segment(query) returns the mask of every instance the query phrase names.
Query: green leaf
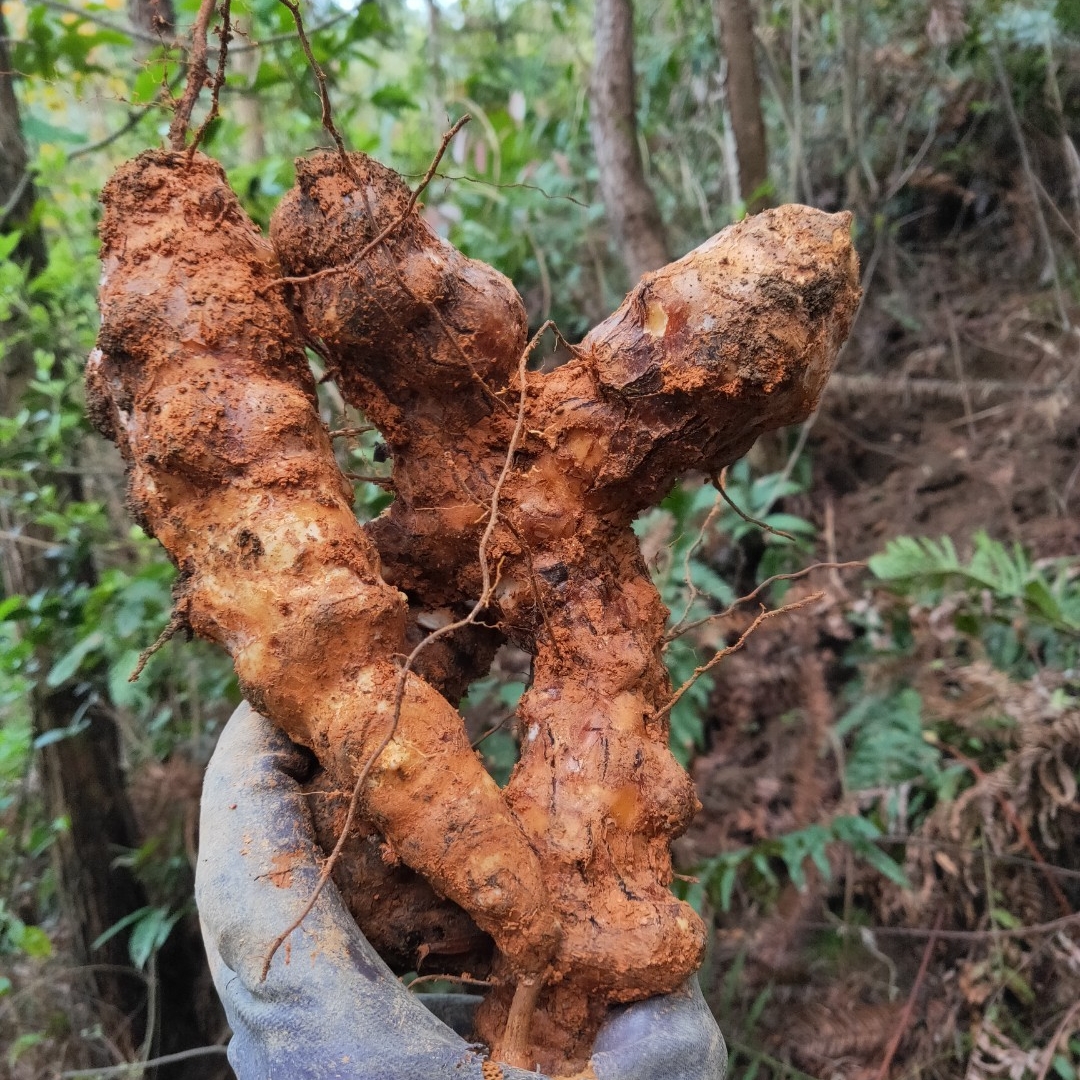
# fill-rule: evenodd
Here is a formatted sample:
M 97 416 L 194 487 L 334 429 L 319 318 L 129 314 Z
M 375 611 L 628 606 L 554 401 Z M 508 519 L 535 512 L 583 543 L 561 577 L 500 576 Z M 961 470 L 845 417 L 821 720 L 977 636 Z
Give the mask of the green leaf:
M 29 114 L 23 118 L 22 125 L 24 134 L 37 144 L 48 143 L 65 143 L 77 145 L 85 141 L 84 135 L 66 128 L 55 125 L 33 114 Z
M 1054 8 L 1054 16 L 1062 32 L 1067 34 L 1080 36 L 1080 0 L 1056 0 Z
M 129 943 L 129 952 L 133 965 L 142 971 L 152 955 L 162 947 L 181 915 L 180 911 L 170 913 L 166 908 L 152 908 L 145 917 L 136 922 Z
M 58 660 L 53 666 L 47 676 L 46 681 L 47 687 L 55 689 L 67 681 L 78 671 L 86 657 L 91 653 L 102 646 L 105 638 L 101 632 L 95 631 L 79 642 Z
M 41 959 L 48 958 L 52 953 L 52 945 L 48 935 L 38 926 L 25 926 L 17 937 L 16 946 L 31 957 Z
M 399 84 L 387 84 L 372 93 L 370 100 L 375 107 L 393 113 L 409 110 L 415 110 L 419 107 L 413 95 Z
M 17 1037 L 9 1049 L 7 1056 L 7 1063 L 10 1068 L 14 1068 L 21 1056 L 28 1050 L 44 1042 L 46 1038 L 45 1034 L 40 1032 L 29 1032 Z
M 0 976 L 0 998 L 11 992 L 12 988 L 12 981 L 6 976 Z
M 69 724 L 61 728 L 51 729 L 35 737 L 33 741 L 33 749 L 38 750 L 76 736 L 81 733 L 89 727 L 89 721 L 83 716 L 79 716 Z
M 0 236 L 0 262 L 6 260 L 14 251 L 21 239 L 22 234 L 18 231 L 14 231 Z M 10 597 L 5 603 L 17 599 L 17 597 Z
M 144 906 L 126 915 L 108 928 L 91 943 L 91 951 L 99 948 L 125 929 L 144 917 L 154 909 L 149 906 Z
M 1074 1066 L 1064 1055 L 1058 1054 L 1052 1060 L 1052 1066 L 1056 1074 L 1063 1080 L 1078 1080 L 1078 1073 Z

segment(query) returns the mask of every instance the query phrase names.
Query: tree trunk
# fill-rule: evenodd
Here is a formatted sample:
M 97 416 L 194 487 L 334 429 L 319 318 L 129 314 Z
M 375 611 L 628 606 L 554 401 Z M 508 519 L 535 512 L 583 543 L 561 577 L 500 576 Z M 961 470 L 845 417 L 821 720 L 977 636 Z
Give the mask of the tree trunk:
M 23 235 L 14 253 L 15 260 L 28 266 L 31 273 L 39 272 L 46 264 L 46 252 L 40 228 L 31 219 L 36 197 L 32 175 L 28 168 L 28 155 L 21 131 L 17 101 L 15 95 L 8 34 L 0 2 L 0 231 L 22 228 Z
M 749 213 L 757 213 L 771 204 L 771 196 L 764 190 L 769 178 L 766 134 L 761 105 L 761 89 L 756 59 L 751 0 L 713 0 L 712 6 L 718 44 L 727 60 L 726 94 L 735 138 L 739 172 L 740 195 Z
M 623 259 L 634 283 L 643 274 L 667 264 L 671 260 L 665 233 L 655 196 L 646 179 L 637 136 L 633 55 L 633 12 L 631 0 L 596 0 L 594 25 L 595 59 L 590 89 L 592 138 L 598 165 L 601 194 L 607 215 L 620 244 Z
M 261 98 L 254 87 L 260 64 L 260 55 L 258 49 L 248 49 L 230 54 L 234 72 L 243 78 L 244 84 L 236 95 L 234 105 L 235 120 L 240 130 L 240 160 L 246 165 L 253 165 L 265 158 L 267 152 L 265 136 L 266 132 Z M 249 18 L 236 18 L 233 23 L 233 33 L 244 45 L 251 42 L 243 40 L 250 35 L 253 20 Z

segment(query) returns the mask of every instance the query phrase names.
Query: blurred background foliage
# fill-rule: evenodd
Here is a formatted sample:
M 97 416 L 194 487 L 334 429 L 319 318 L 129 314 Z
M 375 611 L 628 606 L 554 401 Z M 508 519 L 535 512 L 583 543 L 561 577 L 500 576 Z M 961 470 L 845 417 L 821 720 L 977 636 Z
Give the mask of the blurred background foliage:
M 751 198 L 851 209 L 863 265 L 864 307 L 821 412 L 801 429 L 771 438 L 730 470 L 724 485 L 741 516 L 706 481 L 682 486 L 637 524 L 645 554 L 673 618 L 666 658 L 676 686 L 744 631 L 758 609 L 745 595 L 772 606 L 824 590 L 814 607 L 771 622 L 687 692 L 672 715 L 672 749 L 695 775 L 704 811 L 677 847 L 682 889 L 718 926 L 705 984 L 733 1048 L 732 1077 L 1061 1077 L 1080 1074 L 1080 869 L 1080 582 L 1077 250 L 1080 223 L 1080 5 L 1073 0 L 755 0 L 751 3 L 768 157 L 763 189 L 741 193 L 717 1 L 639 0 L 636 6 L 637 145 L 672 253 L 680 255 L 741 216 Z M 183 68 L 174 40 L 192 22 L 197 0 L 176 0 L 174 29 L 140 21 L 138 0 L 3 0 L 11 63 L 37 200 L 21 219 L 0 204 L 0 553 L 0 1075 L 36 1078 L 196 1049 L 202 1053 L 156 1074 L 223 1077 L 224 1022 L 212 1003 L 190 907 L 200 773 L 239 694 L 227 660 L 200 642 L 171 642 L 129 683 L 140 654 L 168 627 L 174 570 L 124 511 L 122 466 L 82 415 L 81 368 L 96 336 L 96 194 L 116 163 L 162 140 Z M 450 122 L 471 113 L 423 198 L 428 221 L 468 254 L 492 263 L 516 282 L 534 328 L 550 317 L 572 341 L 616 306 L 631 282 L 604 205 L 590 128 L 593 4 L 572 0 L 313 0 L 302 8 L 346 141 L 418 180 Z M 261 226 L 292 181 L 294 155 L 326 142 L 314 84 L 286 8 L 274 0 L 239 0 L 222 110 L 204 140 Z M 88 917 L 69 882 L 81 843 L 63 779 L 90 745 L 115 760 L 107 846 L 80 855 L 109 873 L 117 909 L 80 941 Z M 528 658 L 504 653 L 462 706 L 500 783 L 517 759 L 512 711 L 528 678 Z M 355 474 L 385 476 L 376 433 L 341 445 L 342 466 Z M 357 514 L 370 518 L 387 504 L 385 485 L 357 482 Z M 330 427 L 362 423 L 326 385 L 320 405 Z M 865 570 L 823 569 L 792 579 L 816 560 L 868 559 Z M 127 990 L 107 982 L 109 966 L 129 969 Z M 28 236 L 42 239 L 45 257 L 24 258 Z

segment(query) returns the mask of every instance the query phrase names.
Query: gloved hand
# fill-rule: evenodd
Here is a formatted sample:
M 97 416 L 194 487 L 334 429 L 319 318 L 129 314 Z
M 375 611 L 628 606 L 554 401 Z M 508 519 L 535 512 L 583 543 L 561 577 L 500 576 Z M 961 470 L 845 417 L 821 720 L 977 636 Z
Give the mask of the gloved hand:
M 293 921 L 313 892 L 319 869 L 310 822 L 298 781 L 306 765 L 301 751 L 245 703 L 227 724 L 208 769 L 203 790 L 196 897 L 213 978 L 234 1032 L 228 1056 L 240 1080 L 485 1080 L 496 1073 L 482 1070 L 483 1057 L 425 1006 L 425 998 L 446 1009 L 448 1020 L 471 1000 L 465 995 L 415 995 L 402 985 L 365 939 L 330 881 L 312 911 L 276 953 L 265 982 L 259 979 L 271 942 Z M 591 1063 L 598 1080 L 722 1080 L 726 1065 L 726 1045 L 694 979 L 680 992 L 614 1010 L 598 1035 Z M 503 1080 L 537 1080 L 538 1074 L 501 1066 Z

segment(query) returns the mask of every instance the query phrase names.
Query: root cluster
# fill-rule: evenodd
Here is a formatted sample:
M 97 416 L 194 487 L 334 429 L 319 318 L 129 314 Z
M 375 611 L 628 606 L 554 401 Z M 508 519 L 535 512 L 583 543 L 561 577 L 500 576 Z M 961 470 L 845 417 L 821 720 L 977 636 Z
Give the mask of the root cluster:
M 403 967 L 431 958 L 476 976 L 492 941 L 492 989 L 478 1018 L 479 1033 L 499 1060 L 557 1074 L 581 1069 L 607 1006 L 674 990 L 700 963 L 706 931 L 693 911 L 671 895 L 671 844 L 698 807 L 691 782 L 667 750 L 670 685 L 661 656 L 667 612 L 648 576 L 630 522 L 689 471 L 713 475 L 743 454 L 761 432 L 802 420 L 813 408 L 852 319 L 859 293 L 848 216 L 789 206 L 747 219 L 639 283 L 620 308 L 573 349 L 573 360 L 548 374 L 526 372 L 527 322 L 521 299 L 506 277 L 457 251 L 428 228 L 398 175 L 361 154 L 322 153 L 297 161 L 297 184 L 276 209 L 268 242 L 248 220 L 215 161 L 190 152 L 149 152 L 121 167 L 103 192 L 101 335 L 87 370 L 90 415 L 128 460 L 130 505 L 141 525 L 160 540 L 180 571 L 176 608 L 190 628 L 229 650 L 248 700 L 319 757 L 326 787 L 359 791 L 359 819 L 337 876 L 363 930 Z M 318 413 L 302 341 L 314 342 L 343 396 L 377 425 L 393 457 L 394 502 L 379 519 L 362 528 Z M 505 639 L 533 654 L 533 681 L 520 705 L 521 761 L 501 792 L 470 747 L 454 703 Z M 320 827 L 328 838 L 343 821 L 342 800 L 324 800 Z M 455 625 L 433 648 L 416 650 L 427 625 Z

